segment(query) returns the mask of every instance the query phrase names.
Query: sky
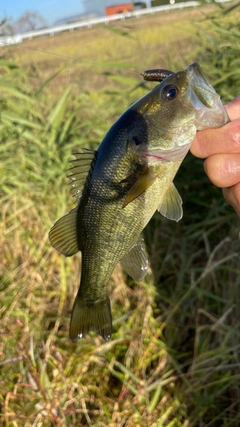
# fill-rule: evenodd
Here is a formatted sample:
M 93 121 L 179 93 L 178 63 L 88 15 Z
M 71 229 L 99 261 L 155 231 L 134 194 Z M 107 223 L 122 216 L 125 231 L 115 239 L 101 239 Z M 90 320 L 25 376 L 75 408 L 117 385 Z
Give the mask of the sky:
M 21 0 L 0 0 L 0 20 L 6 17 L 11 18 L 15 21 L 23 15 L 27 11 L 36 11 L 45 19 L 47 24 L 51 25 L 58 20 L 65 17 L 68 17 L 83 13 L 84 13 L 84 4 L 86 0 Z
M 95 11 L 103 15 L 105 6 L 107 6 L 118 3 L 125 3 L 132 0 L 33 0 L 0 0 L 0 20 L 7 17 L 12 19 L 14 21 L 21 17 L 26 11 L 37 11 L 45 20 L 47 25 L 52 25 L 60 19 L 84 13 L 88 13 Z

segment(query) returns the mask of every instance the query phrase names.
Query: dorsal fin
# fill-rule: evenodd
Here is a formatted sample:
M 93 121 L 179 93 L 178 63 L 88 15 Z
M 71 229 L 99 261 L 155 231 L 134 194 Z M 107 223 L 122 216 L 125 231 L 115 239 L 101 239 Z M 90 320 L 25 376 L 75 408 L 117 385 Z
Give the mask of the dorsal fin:
M 74 153 L 75 159 L 70 162 L 74 165 L 68 170 L 71 171 L 71 175 L 67 176 L 70 178 L 71 191 L 76 200 L 77 205 L 81 197 L 84 186 L 91 167 L 93 162 L 96 158 L 97 152 L 93 150 L 89 149 L 82 148 L 78 153 Z
M 77 237 L 77 208 L 75 208 L 66 215 L 61 218 L 54 224 L 49 233 L 49 238 L 50 242 L 55 249 L 62 254 L 66 256 L 72 256 L 80 250 L 78 246 Z

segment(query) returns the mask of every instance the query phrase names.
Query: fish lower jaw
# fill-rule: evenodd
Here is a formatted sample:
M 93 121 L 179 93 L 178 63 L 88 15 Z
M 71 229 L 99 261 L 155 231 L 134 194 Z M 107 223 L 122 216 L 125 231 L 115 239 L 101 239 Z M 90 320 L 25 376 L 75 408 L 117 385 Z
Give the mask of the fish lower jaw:
M 146 163 L 159 162 L 174 162 L 183 160 L 189 150 L 191 143 L 169 150 L 151 150 L 145 153 L 144 154 L 144 159 L 148 162 Z
M 208 108 L 205 106 L 199 101 L 198 100 L 198 105 L 196 107 L 196 117 L 194 123 L 195 126 L 197 130 L 200 130 L 210 128 L 218 128 L 224 125 L 230 121 L 228 114 L 219 96 L 217 94 L 217 100 L 212 108 Z
M 196 119 L 194 124 L 195 124 L 197 130 L 199 130 L 211 128 L 218 128 L 223 126 L 230 121 L 230 120 L 227 113 L 225 109 L 223 108 L 224 109 L 219 109 L 215 111 L 206 111 L 206 109 L 202 109 L 202 111 L 198 111 L 197 119 Z

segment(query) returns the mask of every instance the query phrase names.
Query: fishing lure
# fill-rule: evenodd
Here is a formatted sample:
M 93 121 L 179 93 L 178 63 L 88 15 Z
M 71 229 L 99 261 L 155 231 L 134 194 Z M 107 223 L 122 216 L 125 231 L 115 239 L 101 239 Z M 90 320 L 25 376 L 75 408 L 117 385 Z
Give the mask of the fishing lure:
M 150 70 L 146 70 L 143 72 L 141 74 L 144 80 L 148 81 L 152 81 L 161 82 L 169 76 L 173 74 L 173 72 L 168 70 L 162 69 L 152 69 Z

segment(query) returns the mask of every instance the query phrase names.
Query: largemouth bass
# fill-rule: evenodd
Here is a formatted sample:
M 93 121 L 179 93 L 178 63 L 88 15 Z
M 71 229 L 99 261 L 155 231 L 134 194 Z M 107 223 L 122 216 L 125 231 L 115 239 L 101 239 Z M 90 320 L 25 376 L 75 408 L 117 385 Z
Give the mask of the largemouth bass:
M 74 341 L 84 336 L 90 331 L 95 331 L 107 341 L 112 335 L 112 320 L 110 302 L 107 292 L 108 281 L 116 265 L 121 262 L 123 267 L 134 280 L 142 280 L 147 273 L 148 259 L 141 233 L 156 210 L 169 219 L 179 221 L 182 216 L 182 200 L 173 183 L 176 172 L 187 153 L 198 129 L 222 127 L 229 119 L 220 99 L 197 63 L 193 63 L 187 69 L 175 73 L 165 70 L 147 72 L 143 74 L 145 79 L 162 81 L 154 89 L 131 106 L 115 123 L 108 132 L 96 151 L 82 149 L 73 162 L 71 181 L 77 204 L 76 208 L 57 221 L 50 231 L 49 236 L 52 246 L 66 256 L 71 256 L 81 250 L 82 256 L 82 267 L 80 287 L 73 306 L 70 325 L 70 338 Z

